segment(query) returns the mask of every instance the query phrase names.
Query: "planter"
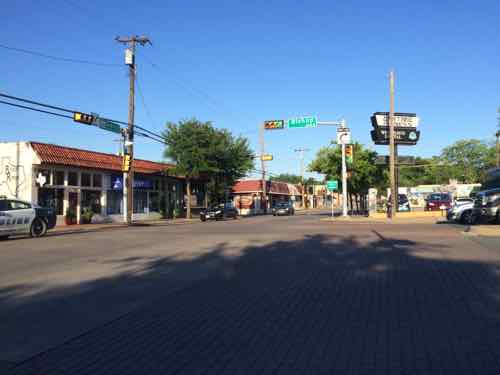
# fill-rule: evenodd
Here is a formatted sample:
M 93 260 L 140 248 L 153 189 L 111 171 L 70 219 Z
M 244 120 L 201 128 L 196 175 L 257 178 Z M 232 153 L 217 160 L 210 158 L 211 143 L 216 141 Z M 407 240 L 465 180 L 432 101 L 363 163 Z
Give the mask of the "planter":
M 72 225 L 76 224 L 76 219 L 75 217 L 71 217 L 65 216 L 65 224 L 68 225 Z

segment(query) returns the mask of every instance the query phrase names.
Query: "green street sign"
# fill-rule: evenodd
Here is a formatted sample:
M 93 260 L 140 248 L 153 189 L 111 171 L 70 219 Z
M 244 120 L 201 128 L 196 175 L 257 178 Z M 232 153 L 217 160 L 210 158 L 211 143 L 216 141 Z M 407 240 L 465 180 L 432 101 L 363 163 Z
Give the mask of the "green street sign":
M 338 188 L 338 181 L 336 180 L 328 180 L 326 186 L 327 184 L 327 190 L 330 191 L 336 191 Z
M 93 125 L 94 125 L 104 130 L 112 132 L 119 134 L 121 134 L 121 129 L 120 125 L 109 120 L 104 118 L 98 118 L 94 121 Z
M 316 128 L 317 126 L 317 117 L 313 116 L 304 116 L 302 117 L 298 117 L 290 119 L 287 120 L 287 128 Z

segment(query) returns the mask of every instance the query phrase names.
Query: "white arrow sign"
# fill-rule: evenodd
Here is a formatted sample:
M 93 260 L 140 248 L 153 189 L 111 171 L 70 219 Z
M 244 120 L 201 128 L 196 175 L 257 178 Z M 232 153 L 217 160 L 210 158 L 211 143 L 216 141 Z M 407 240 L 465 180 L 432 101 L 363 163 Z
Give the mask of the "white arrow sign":
M 337 133 L 337 143 L 340 144 L 350 144 L 351 142 L 351 135 L 350 130 L 346 129 L 339 129 Z

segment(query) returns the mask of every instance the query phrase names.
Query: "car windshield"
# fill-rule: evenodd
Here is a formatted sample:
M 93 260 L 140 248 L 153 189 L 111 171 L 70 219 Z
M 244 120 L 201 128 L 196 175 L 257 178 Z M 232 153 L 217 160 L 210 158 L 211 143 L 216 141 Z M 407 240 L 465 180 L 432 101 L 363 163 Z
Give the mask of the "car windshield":
M 289 206 L 289 204 L 285 202 L 281 202 L 276 204 L 276 208 L 288 208 Z
M 449 201 L 450 199 L 450 198 L 449 194 L 443 193 L 434 193 L 436 194 L 431 194 L 428 199 L 428 200 L 433 201 Z

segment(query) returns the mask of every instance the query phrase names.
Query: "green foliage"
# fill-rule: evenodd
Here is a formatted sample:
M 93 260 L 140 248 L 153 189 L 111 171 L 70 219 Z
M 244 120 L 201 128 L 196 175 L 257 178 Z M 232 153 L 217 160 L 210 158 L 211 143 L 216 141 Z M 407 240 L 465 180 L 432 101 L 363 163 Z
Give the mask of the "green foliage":
M 383 188 L 386 184 L 386 178 L 383 169 L 375 166 L 376 152 L 366 149 L 360 143 L 354 143 L 354 149 L 353 162 L 348 169 L 352 170 L 352 175 L 348 182 L 350 192 L 357 194 L 360 193 L 367 193 L 370 187 Z M 341 148 L 336 145 L 331 147 L 325 147 L 320 149 L 315 158 L 308 167 L 309 171 L 320 173 L 325 175 L 325 180 L 339 180 L 339 189 L 342 189 L 342 162 Z
M 270 177 L 270 180 L 275 181 L 285 182 L 293 184 L 297 184 L 301 183 L 301 176 L 293 174 L 284 173 L 278 174 L 280 175 Z
M 87 207 L 85 207 L 84 209 L 83 207 L 81 218 L 83 223 L 91 223 L 92 218 L 94 215 L 94 213 L 91 208 Z
M 242 137 L 235 137 L 227 130 L 214 128 L 210 122 L 201 122 L 195 119 L 181 121 L 177 124 L 173 123 L 167 123 L 166 130 L 163 134 L 167 146 L 164 155 L 175 162 L 174 173 L 185 176 L 190 179 L 199 177 L 210 182 L 208 186 L 211 199 L 215 201 L 222 199 L 226 191 L 233 185 L 235 180 L 245 176 L 253 167 L 253 161 L 254 155 L 250 148 L 248 140 Z

